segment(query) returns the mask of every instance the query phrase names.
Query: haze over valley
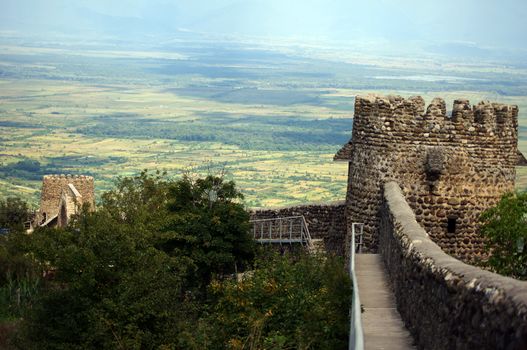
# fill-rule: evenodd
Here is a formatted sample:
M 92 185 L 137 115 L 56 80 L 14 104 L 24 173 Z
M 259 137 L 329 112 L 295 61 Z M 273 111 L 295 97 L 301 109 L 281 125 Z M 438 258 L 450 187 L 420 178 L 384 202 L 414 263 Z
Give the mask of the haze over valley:
M 0 5 L 0 186 L 0 196 L 18 195 L 37 205 L 42 175 L 52 173 L 94 175 L 98 194 L 111 187 L 115 177 L 135 174 L 144 169 L 205 173 L 225 169 L 229 177 L 235 179 L 251 208 L 345 199 L 347 164 L 332 161 L 333 154 L 351 137 L 354 95 L 368 93 L 422 95 L 428 103 L 435 96 L 445 98 L 450 109 L 455 98 L 468 98 L 473 104 L 483 99 L 519 105 L 519 149 L 527 153 L 527 57 L 524 39 L 526 6 L 518 1 L 502 1 L 502 11 L 490 13 L 486 5 L 471 0 L 458 4 L 450 0 L 438 7 L 413 1 L 360 3 L 330 2 L 227 1 L 167 2 L 132 1 L 126 6 L 112 1 L 6 1 Z M 527 187 L 527 173 L 519 168 L 519 188 Z

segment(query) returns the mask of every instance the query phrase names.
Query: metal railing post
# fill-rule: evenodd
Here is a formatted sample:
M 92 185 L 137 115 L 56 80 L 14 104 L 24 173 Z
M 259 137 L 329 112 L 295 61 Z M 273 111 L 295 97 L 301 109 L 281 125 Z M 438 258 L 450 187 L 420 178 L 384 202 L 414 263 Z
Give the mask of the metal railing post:
M 302 216 L 302 223 L 304 226 L 306 240 L 309 246 L 310 246 L 312 242 L 311 243 L 311 238 L 307 223 L 304 216 Z
M 362 253 L 363 239 L 363 234 L 364 224 L 361 224 L 360 227 L 359 245 L 359 254 Z
M 302 243 L 303 244 L 304 244 L 305 236 L 305 227 L 304 223 L 303 218 L 299 218 L 299 223 L 301 228 L 301 232 L 300 239 Z
M 360 226 L 361 235 L 362 237 L 363 224 L 357 223 L 352 223 L 352 235 L 350 245 L 350 272 L 353 288 L 353 295 L 350 313 L 350 325 L 349 346 L 349 350 L 364 350 L 364 338 L 361 317 L 361 307 L 358 284 L 355 272 L 355 268 L 356 242 L 355 243 L 356 235 L 356 226 Z
M 281 243 L 282 240 L 282 220 L 283 219 L 279 218 L 279 237 Z
M 304 216 L 291 216 L 289 217 L 283 217 L 263 219 L 256 219 L 249 221 L 253 226 L 254 238 L 261 243 L 277 243 L 281 244 L 286 243 L 299 243 L 303 245 L 311 247 L 312 242 L 308 226 Z M 289 233 L 285 232 L 289 226 Z M 260 233 L 258 235 L 258 224 Z M 263 227 L 268 224 L 268 228 Z

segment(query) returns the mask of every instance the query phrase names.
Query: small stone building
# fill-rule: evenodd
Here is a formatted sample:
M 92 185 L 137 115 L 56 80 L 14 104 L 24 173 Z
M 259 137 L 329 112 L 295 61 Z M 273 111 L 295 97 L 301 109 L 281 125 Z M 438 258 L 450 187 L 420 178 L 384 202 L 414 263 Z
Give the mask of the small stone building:
M 88 204 L 93 208 L 95 207 L 94 196 L 94 180 L 92 176 L 76 175 L 46 175 L 43 179 L 40 207 L 36 217 L 36 226 L 40 226 L 63 227 L 67 225 L 71 216 L 75 214 L 84 204 Z
M 504 193 L 514 190 L 516 165 L 525 159 L 517 149 L 518 107 L 496 103 L 484 102 L 471 106 L 467 100 L 455 100 L 451 116 L 447 114 L 445 102 L 437 97 L 425 110 L 425 103 L 422 97 L 403 98 L 399 96 L 357 96 L 355 100 L 355 111 L 353 124 L 352 139 L 335 155 L 335 159 L 349 162 L 346 218 L 349 232 L 352 222 L 364 222 L 364 242 L 367 249 L 376 252 L 378 245 L 378 230 L 382 188 L 385 182 L 395 180 L 401 187 L 419 222 L 434 241 L 447 253 L 462 260 L 470 261 L 483 254 L 484 243 L 479 234 L 477 222 L 482 211 L 496 204 Z

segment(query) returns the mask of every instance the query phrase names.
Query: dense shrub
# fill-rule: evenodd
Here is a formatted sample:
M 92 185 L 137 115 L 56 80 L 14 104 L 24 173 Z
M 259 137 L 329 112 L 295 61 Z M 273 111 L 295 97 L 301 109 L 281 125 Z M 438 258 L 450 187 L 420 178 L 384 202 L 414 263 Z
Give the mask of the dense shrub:
M 241 281 L 229 280 L 212 282 L 210 287 L 217 299 L 217 303 L 212 307 L 211 326 L 214 331 L 215 338 L 210 348 L 255 349 L 346 349 L 349 329 L 348 315 L 351 293 L 351 282 L 343 267 L 343 261 L 332 257 L 326 258 L 302 255 L 266 256 L 258 260 L 255 271 L 245 275 Z
M 7 229 L 11 231 L 23 231 L 24 227 L 24 223 L 29 220 L 30 216 L 29 209 L 27 203 L 18 198 L 14 197 L 10 197 L 4 200 L 0 200 L 0 229 Z
M 0 200 L 0 228 L 4 229 L 3 234 L 0 234 L 0 319 L 9 320 L 14 319 L 21 316 L 24 309 L 30 306 L 34 297 L 40 288 L 41 280 L 41 271 L 31 256 L 27 256 L 21 248 L 25 245 L 27 238 L 25 232 L 24 223 L 29 220 L 30 216 L 29 210 L 27 204 L 23 201 L 17 198 L 8 198 L 4 200 Z
M 23 304 L 18 314 L 10 313 L 20 319 L 14 345 L 21 349 L 196 349 L 337 349 L 346 347 L 350 293 L 350 282 L 339 259 L 290 254 L 284 256 L 264 255 L 254 263 L 255 243 L 249 233 L 249 216 L 241 203 L 242 196 L 233 183 L 216 176 L 193 179 L 189 175 L 177 180 L 170 180 L 164 174 L 143 172 L 139 176 L 118 179 L 114 189 L 103 195 L 101 204 L 96 211 L 83 210 L 71 222 L 70 226 L 62 229 L 42 228 L 29 235 L 14 231 L 0 240 L 0 263 L 5 261 L 12 278 L 3 278 L 4 289 L 0 288 L 0 295 L 8 304 L 0 305 L 0 310 L 11 308 L 13 299 Z M 236 282 L 236 272 L 250 270 L 240 282 Z M 28 277 L 36 284 L 26 284 L 24 277 Z
M 167 179 L 164 174 L 144 172 L 135 177 L 118 179 L 115 189 L 103 195 L 102 205 L 94 213 L 84 209 L 65 229 L 40 229 L 35 231 L 19 249 L 31 257 L 52 276 L 21 324 L 17 345 L 21 348 L 77 349 L 96 348 L 184 348 L 180 334 L 192 326 L 199 316 L 200 305 L 204 304 L 207 281 L 214 275 L 221 275 L 235 270 L 234 263 L 250 262 L 255 244 L 248 233 L 248 215 L 237 201 L 241 196 L 232 183 L 214 176 L 194 180 L 187 176 L 175 181 Z
M 485 211 L 481 216 L 482 223 L 481 232 L 486 239 L 486 247 L 490 255 L 487 263 L 492 269 L 498 273 L 520 279 L 527 279 L 527 193 L 511 193 L 505 194 L 496 206 Z
M 68 349 L 155 348 L 165 344 L 172 344 L 177 340 L 178 320 L 186 317 L 183 309 L 182 290 L 183 278 L 191 264 L 183 259 L 178 259 L 150 246 L 144 232 L 122 225 L 115 225 L 105 212 L 92 214 L 84 220 L 84 227 L 78 230 L 67 230 L 47 229 L 35 233 L 39 240 L 32 250 L 39 261 L 46 261 L 53 267 L 54 277 L 49 286 L 42 293 L 24 320 L 18 342 L 19 348 Z

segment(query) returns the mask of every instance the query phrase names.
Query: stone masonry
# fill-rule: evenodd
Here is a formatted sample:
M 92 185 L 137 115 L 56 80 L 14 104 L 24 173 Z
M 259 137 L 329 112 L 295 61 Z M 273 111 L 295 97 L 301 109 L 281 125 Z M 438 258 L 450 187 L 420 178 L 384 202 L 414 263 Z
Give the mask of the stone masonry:
M 436 244 L 430 238 L 425 231 L 417 222 L 416 217 L 397 183 L 391 181 L 385 185 L 380 213 L 379 250 L 383 259 L 397 302 L 397 308 L 405 324 L 412 334 L 419 349 L 439 350 L 464 349 L 492 350 L 497 349 L 520 350 L 527 349 L 527 281 L 521 281 L 506 277 L 468 265 L 448 255 Z
M 425 110 L 424 100 L 420 97 L 403 98 L 399 96 L 358 96 L 355 101 L 355 111 L 351 141 L 338 152 L 335 158 L 349 161 L 348 189 L 346 197 L 348 232 L 352 222 L 363 222 L 365 226 L 364 244 L 374 253 L 378 247 L 378 226 L 383 184 L 387 181 L 394 180 L 399 184 L 418 221 L 445 252 L 468 262 L 483 254 L 483 243 L 478 233 L 478 218 L 482 211 L 494 205 L 504 193 L 514 189 L 515 167 L 518 161 L 517 140 L 517 106 L 486 102 L 471 106 L 467 100 L 455 100 L 451 117 L 447 115 L 445 102 L 437 97 Z
M 251 219 L 265 219 L 304 215 L 310 234 L 313 239 L 324 239 L 324 247 L 327 252 L 339 255 L 344 255 L 344 241 L 346 234 L 346 229 L 345 210 L 346 206 L 344 201 L 318 204 L 313 203 L 299 206 L 293 206 L 277 208 L 270 208 L 251 210 Z
M 71 215 L 73 211 L 72 204 L 72 198 L 81 198 L 81 203 L 76 203 L 76 205 L 81 205 L 87 202 L 91 207 L 95 208 L 94 185 L 94 180 L 92 176 L 76 175 L 44 175 L 41 195 L 40 208 L 37 217 L 37 223 L 41 224 L 50 219 L 58 215 L 62 207 Z M 63 223 L 64 218 L 58 218 L 59 223 Z

